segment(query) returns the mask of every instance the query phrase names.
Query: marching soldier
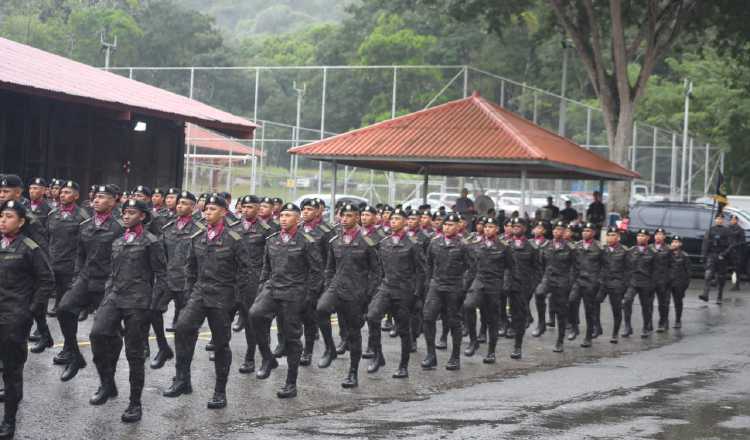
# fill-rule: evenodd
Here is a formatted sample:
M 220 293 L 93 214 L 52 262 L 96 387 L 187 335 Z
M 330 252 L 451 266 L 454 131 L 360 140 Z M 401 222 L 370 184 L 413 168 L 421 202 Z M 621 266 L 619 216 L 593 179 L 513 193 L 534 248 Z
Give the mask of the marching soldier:
M 262 365 L 255 375 L 259 379 L 266 379 L 278 365 L 270 348 L 270 324 L 274 316 L 282 315 L 283 329 L 285 333 L 288 370 L 285 385 L 276 393 L 279 398 L 297 397 L 296 384 L 301 351 L 302 322 L 305 302 L 309 297 L 310 292 L 319 292 L 322 286 L 320 246 L 313 237 L 298 228 L 300 208 L 289 202 L 282 209 L 280 216 L 281 231 L 269 237 L 266 243 L 263 267 L 260 280 L 263 287 L 250 311 L 251 320 L 255 328 L 258 347 L 263 359 Z
M 235 303 L 235 292 L 238 288 L 243 296 L 248 296 L 250 287 L 247 249 L 242 244 L 242 237 L 236 232 L 231 230 L 225 217 L 228 207 L 227 203 L 222 197 L 211 196 L 206 200 L 205 215 L 207 226 L 205 230 L 199 230 L 191 236 L 186 271 L 186 290 L 189 296 L 187 304 L 180 314 L 177 325 L 175 342 L 176 354 L 176 375 L 171 386 L 162 394 L 166 397 L 175 397 L 192 392 L 190 369 L 199 330 L 204 320 L 208 320 L 214 346 L 215 372 L 216 378 L 213 397 L 207 403 L 208 409 L 218 409 L 226 407 L 226 386 L 231 365 L 232 355 L 229 345 L 231 334 L 231 317 L 229 312 Z
M 353 388 L 358 386 L 358 368 L 362 352 L 362 342 L 361 329 L 364 323 L 363 318 L 368 304 L 380 282 L 381 276 L 381 269 L 376 248 L 377 243 L 372 239 L 362 234 L 358 225 L 359 213 L 358 207 L 346 203 L 340 210 L 342 228 L 339 234 L 330 240 L 328 246 L 328 255 L 324 274 L 325 286 L 324 292 L 318 301 L 316 310 L 321 329 L 330 332 L 330 316 L 335 310 L 341 322 L 347 326 L 347 343 L 350 354 L 350 370 L 341 385 L 345 388 Z M 324 339 L 330 339 L 331 335 L 324 335 Z
M 161 291 L 156 291 L 151 305 L 151 325 L 154 330 L 159 350 L 150 363 L 152 369 L 162 368 L 166 362 L 174 357 L 174 353 L 167 342 L 165 332 L 163 315 L 168 309 L 169 302 L 174 301 L 175 326 L 178 319 L 188 300 L 185 288 L 186 279 L 185 272 L 191 241 L 191 237 L 205 228 L 200 224 L 194 221 L 192 215 L 196 199 L 192 193 L 185 191 L 178 195 L 175 211 L 175 218 L 163 226 L 160 239 L 167 262 L 165 288 Z
M 106 281 L 111 272 L 112 262 L 112 242 L 123 234 L 124 224 L 121 219 L 115 219 L 112 215 L 112 210 L 115 205 L 116 191 L 112 186 L 98 186 L 94 202 L 95 216 L 80 223 L 78 245 L 74 271 L 75 275 L 70 288 L 62 297 L 57 308 L 57 316 L 65 342 L 62 350 L 54 359 L 55 364 L 66 365 L 60 380 L 68 381 L 74 378 L 80 369 L 85 367 L 86 363 L 79 349 L 77 341 L 78 317 L 81 312 L 90 308 L 96 309 L 103 299 Z
M 375 374 L 385 363 L 382 351 L 380 323 L 387 310 L 393 312 L 401 343 L 401 354 L 398 370 L 393 374 L 394 378 L 408 378 L 408 365 L 412 344 L 410 329 L 411 316 L 415 302 L 421 301 L 424 296 L 425 267 L 424 254 L 417 239 L 406 234 L 405 226 L 406 214 L 403 210 L 397 209 L 389 216 L 391 235 L 382 239 L 379 244 L 379 249 L 383 271 L 382 281 L 367 310 L 367 321 L 374 355 L 367 372 Z
M 88 198 L 81 203 L 81 207 L 85 210 L 90 217 L 94 215 L 93 203 L 97 189 L 97 185 L 90 185 L 88 193 Z
M 78 184 L 72 181 L 67 181 L 60 192 L 60 203 L 57 208 L 52 210 L 48 216 L 47 225 L 49 236 L 49 254 L 51 266 L 55 275 L 55 286 L 56 290 L 54 305 L 50 316 L 56 316 L 59 304 L 64 294 L 71 288 L 75 272 L 75 265 L 79 241 L 81 224 L 91 218 L 86 210 L 77 206 L 76 203 L 80 197 Z M 39 353 L 52 346 L 52 337 L 48 334 L 43 336 L 32 349 L 32 352 Z
M 659 323 L 656 331 L 660 333 L 668 330 L 669 326 L 668 319 L 670 304 L 671 291 L 670 286 L 670 277 L 665 275 L 671 273 L 672 253 L 666 242 L 666 231 L 661 228 L 656 228 L 654 235 L 654 242 L 650 247 L 654 255 L 654 281 L 655 293 L 658 303 Z
M 620 327 L 623 319 L 623 302 L 630 278 L 629 263 L 629 249 L 620 243 L 620 230 L 616 227 L 609 227 L 606 233 L 606 246 L 603 250 L 600 275 L 601 280 L 598 301 L 603 302 L 608 296 L 613 315 L 613 327 L 610 342 L 617 345 Z M 629 336 L 632 332 L 629 314 L 623 336 Z
M 716 303 L 721 305 L 723 297 L 723 292 L 727 275 L 727 269 L 729 256 L 732 252 L 731 239 L 731 234 L 727 227 L 724 226 L 724 218 L 723 213 L 719 212 L 715 217 L 714 224 L 707 232 L 702 245 L 702 255 L 705 267 L 705 277 L 704 291 L 698 298 L 708 303 L 711 284 L 711 280 L 715 278 L 718 291 Z
M 675 308 L 675 317 L 674 328 L 678 329 L 681 328 L 681 321 L 683 309 L 683 301 L 686 291 L 689 286 L 691 277 L 690 259 L 687 253 L 682 250 L 682 240 L 680 236 L 673 236 L 670 245 L 670 249 L 672 253 L 672 264 L 670 267 L 670 288 Z
M 0 271 L 3 275 L 0 279 L 0 360 L 3 366 L 4 398 L 4 415 L 0 428 L 0 439 L 13 438 L 15 433 L 17 409 L 23 396 L 23 370 L 27 357 L 27 338 L 33 321 L 32 312 L 41 309 L 43 314 L 48 299 L 54 290 L 53 274 L 40 246 L 21 232 L 26 219 L 27 210 L 22 204 L 14 200 L 3 201 L 0 208 Z
M 378 213 L 378 209 L 373 206 L 365 204 L 361 209 L 360 216 L 360 222 L 362 235 L 370 238 L 378 243 L 384 238 L 388 236 L 384 230 L 379 224 Z M 371 359 L 376 357 L 375 348 L 375 333 L 368 320 L 368 336 L 367 347 L 362 355 L 362 359 Z M 378 335 L 380 331 L 380 326 L 378 323 Z
M 129 405 L 120 418 L 124 423 L 138 422 L 142 416 L 141 398 L 145 380 L 145 356 L 143 344 L 147 336 L 150 318 L 149 311 L 153 298 L 153 292 L 165 290 L 166 261 L 163 248 L 156 236 L 145 230 L 144 225 L 151 215 L 149 206 L 141 200 L 131 200 L 124 206 L 122 220 L 126 228 L 123 234 L 112 243 L 112 268 L 105 287 L 105 296 L 94 319 L 90 336 L 92 353 L 100 380 L 100 386 L 90 400 L 91 405 L 102 405 L 118 394 L 114 378 L 118 359 L 124 343 L 129 369 L 130 392 Z
M 50 197 L 48 201 L 51 208 L 56 208 L 59 203 L 59 194 L 62 187 L 63 181 L 62 179 L 55 178 L 51 179 Z
M 563 351 L 563 344 L 569 309 L 569 295 L 573 281 L 577 279 L 575 261 L 575 249 L 572 243 L 564 239 L 566 224 L 558 220 L 553 230 L 553 239 L 541 252 L 542 278 L 536 289 L 536 295 L 550 295 L 550 306 L 556 314 L 558 325 L 558 332 L 557 341 L 553 350 L 559 353 Z
M 45 195 L 47 188 L 47 182 L 42 178 L 38 177 L 31 180 L 29 187 L 29 210 L 37 217 L 44 227 L 46 227 L 46 223 L 47 217 L 52 208 L 45 199 Z
M 539 337 L 545 333 L 547 326 L 555 327 L 555 315 L 551 306 L 549 309 L 549 321 L 545 324 L 547 309 L 547 296 L 534 295 L 535 303 L 537 314 L 537 327 L 532 333 L 532 337 Z M 530 242 L 531 246 L 537 251 L 537 255 L 541 254 L 542 249 L 548 245 L 549 241 L 545 236 L 547 223 L 543 221 L 538 221 L 533 231 L 533 238 Z M 532 288 L 535 288 L 541 279 L 542 274 L 537 271 Z M 538 269 L 542 268 L 537 265 Z
M 319 291 L 308 290 L 303 310 L 303 330 L 305 343 L 300 365 L 306 366 L 310 364 L 314 347 L 315 338 L 319 327 L 325 344 L 325 351 L 318 364 L 318 368 L 327 368 L 337 356 L 337 349 L 333 339 L 330 318 L 327 322 L 319 318 L 316 312 L 319 300 L 322 294 L 322 283 Z M 321 219 L 317 217 L 318 202 L 313 199 L 304 199 L 301 204 L 301 213 L 302 219 L 301 228 L 304 233 L 313 238 L 318 246 L 322 264 L 321 270 L 326 267 L 330 242 L 335 233 L 329 226 L 323 223 Z M 348 325 L 345 321 L 346 313 L 337 314 L 340 329 L 348 329 Z M 347 346 L 346 342 L 347 338 L 343 336 L 342 345 Z M 281 314 L 281 328 L 285 325 Z
M 247 249 L 249 271 L 249 288 L 246 295 L 237 298 L 235 304 L 229 316 L 233 317 L 235 313 L 239 312 L 240 320 L 245 323 L 244 328 L 247 347 L 244 360 L 239 369 L 240 374 L 248 374 L 255 371 L 255 358 L 256 340 L 254 328 L 249 319 L 249 310 L 257 296 L 260 277 L 262 269 L 266 240 L 273 233 L 273 229 L 258 219 L 259 201 L 258 197 L 251 195 L 240 198 L 242 219 L 233 229 L 242 237 L 242 243 Z
M 469 277 L 470 287 L 463 305 L 463 310 L 471 316 L 476 314 L 475 309 L 479 307 L 483 318 L 487 323 L 489 334 L 488 350 L 483 362 L 489 364 L 495 362 L 495 352 L 498 334 L 498 318 L 500 293 L 504 289 L 503 282 L 513 270 L 513 261 L 511 248 L 498 238 L 499 228 L 495 218 L 485 218 L 483 224 L 483 235 L 473 247 L 474 263 L 469 265 Z M 470 345 L 464 353 L 467 356 L 472 356 L 478 347 L 476 340 L 476 323 L 469 320 Z
M 598 241 L 594 240 L 594 235 L 597 228 L 593 223 L 588 222 L 583 225 L 582 240 L 575 245 L 575 260 L 577 277 L 571 292 L 571 301 L 579 298 L 583 299 L 586 322 L 586 332 L 581 347 L 591 347 L 592 339 L 598 336 L 599 310 L 597 305 L 601 303 L 597 299 L 600 288 L 603 251 Z
M 632 332 L 632 327 L 630 322 L 633 300 L 637 294 L 642 310 L 643 322 L 642 339 L 650 336 L 653 328 L 654 274 L 654 252 L 649 246 L 650 234 L 646 229 L 641 229 L 637 232 L 636 245 L 631 248 L 628 255 L 629 279 L 629 285 L 625 295 L 624 305 L 625 325 L 625 332 L 622 336 L 629 336 Z
M 510 304 L 512 316 L 511 324 L 513 329 L 514 349 L 511 355 L 511 359 L 520 359 L 522 355 L 522 347 L 523 339 L 529 318 L 529 308 L 534 289 L 539 280 L 541 271 L 539 254 L 543 248 L 537 248 L 525 237 L 526 225 L 525 220 L 518 217 L 511 218 L 512 239 L 505 241 L 511 249 L 511 256 L 513 260 L 510 266 L 510 270 L 504 282 L 504 289 L 507 293 Z M 543 311 L 540 319 L 543 324 L 544 320 Z
M 575 340 L 580 333 L 580 317 L 581 295 L 569 295 L 568 305 L 569 304 L 567 320 L 568 340 L 572 341 Z M 564 230 L 563 239 L 574 245 L 580 239 L 581 231 L 579 224 L 569 223 Z
M 443 319 L 446 319 L 452 336 L 452 353 L 445 368 L 452 371 L 460 369 L 460 357 L 462 333 L 460 312 L 463 299 L 466 289 L 464 275 L 470 263 L 470 257 L 467 243 L 458 236 L 458 231 L 460 220 L 458 214 L 448 214 L 443 224 L 443 236 L 434 239 L 430 244 L 426 257 L 426 279 L 429 285 L 424 307 L 424 330 L 427 347 L 427 354 L 421 365 L 423 369 L 433 369 L 438 365 L 435 351 L 436 323 L 438 316 L 442 313 Z
M 730 218 L 730 224 L 728 227 L 731 237 L 730 242 L 732 247 L 731 258 L 736 278 L 736 282 L 732 289 L 734 291 L 740 291 L 740 286 L 741 278 L 744 274 L 743 260 L 742 256 L 744 252 L 746 240 L 745 231 L 739 224 L 737 215 L 732 215 Z
M 260 201 L 258 216 L 261 222 L 264 223 L 272 228 L 274 232 L 278 232 L 280 230 L 280 226 L 277 220 L 273 216 L 273 210 L 274 205 L 273 200 L 269 197 L 263 197 Z
M 151 215 L 153 224 L 151 229 L 155 236 L 161 235 L 163 226 L 169 222 L 169 210 L 165 204 L 165 192 L 161 189 L 157 187 L 153 191 L 150 202 L 151 202 Z

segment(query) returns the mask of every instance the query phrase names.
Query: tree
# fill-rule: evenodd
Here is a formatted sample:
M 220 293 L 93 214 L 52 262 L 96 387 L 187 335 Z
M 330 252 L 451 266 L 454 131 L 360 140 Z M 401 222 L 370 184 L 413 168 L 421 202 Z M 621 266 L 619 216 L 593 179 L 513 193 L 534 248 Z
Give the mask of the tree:
M 553 20 L 573 42 L 578 56 L 586 71 L 590 83 L 604 114 L 610 152 L 610 159 L 624 166 L 628 166 L 628 146 L 632 138 L 633 124 L 637 104 L 644 94 L 648 82 L 656 67 L 686 30 L 695 35 L 707 34 L 705 24 L 713 17 L 720 16 L 728 10 L 719 4 L 731 4 L 735 9 L 737 1 L 715 2 L 700 2 L 696 0 L 653 0 L 641 1 L 615 0 L 603 1 L 583 0 L 545 0 L 539 5 L 546 5 L 552 13 Z M 482 18 L 489 29 L 502 36 L 509 24 L 523 16 L 529 7 L 529 1 L 467 0 L 449 0 L 444 5 L 449 13 L 463 20 Z M 613 210 L 623 211 L 627 209 L 629 200 L 629 184 L 616 183 L 610 186 L 610 203 Z M 437 0 L 424 0 L 433 3 Z M 635 67 L 636 75 L 631 74 Z

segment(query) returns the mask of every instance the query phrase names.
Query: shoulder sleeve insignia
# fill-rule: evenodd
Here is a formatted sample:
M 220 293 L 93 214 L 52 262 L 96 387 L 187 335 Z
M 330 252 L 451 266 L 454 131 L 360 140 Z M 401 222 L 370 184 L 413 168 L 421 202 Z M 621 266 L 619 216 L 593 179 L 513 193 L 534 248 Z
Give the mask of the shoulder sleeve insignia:
M 81 222 L 80 225 L 86 224 L 87 223 L 91 221 L 93 219 L 90 217 L 86 219 Z
M 194 233 L 191 237 L 191 239 L 197 238 L 199 236 L 203 233 L 203 230 L 201 229 Z
M 363 240 L 370 246 L 374 246 L 376 245 L 375 241 L 371 239 L 371 238 L 367 236 L 363 236 Z
M 303 233 L 303 235 L 305 238 L 307 240 L 312 243 L 315 243 L 315 239 L 310 235 L 307 233 Z
M 175 224 L 176 220 L 171 220 L 173 221 L 170 221 L 160 228 L 163 230 L 164 230 L 170 226 L 174 224 Z
M 418 239 L 414 236 L 408 236 L 408 238 L 411 242 L 416 244 L 418 243 Z
M 25 239 L 24 237 L 23 243 L 31 249 L 36 249 L 39 247 L 37 243 L 33 240 L 30 238 L 26 237 Z
M 232 237 L 233 239 L 237 240 L 241 240 L 241 237 L 236 231 L 230 230 L 228 231 L 228 235 Z
M 339 234 L 335 235 L 330 239 L 329 239 L 328 243 L 332 243 L 340 236 L 338 235 Z
M 322 223 L 319 226 L 322 231 L 326 233 L 330 232 L 331 230 L 332 229 L 328 226 Z

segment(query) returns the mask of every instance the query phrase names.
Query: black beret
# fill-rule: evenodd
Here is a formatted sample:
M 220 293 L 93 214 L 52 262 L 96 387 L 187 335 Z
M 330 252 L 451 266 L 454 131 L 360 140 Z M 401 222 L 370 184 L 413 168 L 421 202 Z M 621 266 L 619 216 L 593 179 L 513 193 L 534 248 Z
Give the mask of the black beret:
M 131 194 L 131 192 L 126 190 L 121 193 L 122 196 L 129 197 Z
M 567 226 L 568 229 L 574 232 L 579 232 L 582 230 L 582 226 L 580 224 L 576 223 L 569 223 Z
M 179 195 L 181 192 L 182 191 L 178 188 L 174 187 L 170 187 L 167 191 L 167 195 Z
M 399 216 L 405 218 L 407 218 L 409 214 L 408 212 L 400 208 L 397 208 L 391 212 L 391 217 L 395 216 Z
M 620 234 L 620 230 L 616 227 L 614 226 L 612 226 L 607 229 L 607 234 L 613 233 L 616 234 Z
M 663 233 L 661 234 L 667 235 L 667 234 L 666 230 L 660 227 L 656 229 L 655 228 L 654 235 L 658 233 Z
M 644 228 L 637 230 L 637 235 L 650 235 L 648 230 Z
M 7 210 L 11 210 L 15 211 L 20 218 L 26 218 L 26 213 L 27 211 L 25 206 L 21 203 L 17 201 L 11 200 L 4 202 L 0 208 L 0 212 Z
M 583 230 L 584 229 L 590 229 L 594 230 L 596 229 L 596 225 L 590 222 L 587 222 L 582 225 Z
M 154 188 L 152 195 L 155 195 L 159 194 L 163 195 L 163 193 L 161 189 L 157 187 L 158 188 Z
M 441 212 L 437 211 L 434 211 L 431 216 L 433 221 L 438 219 L 441 218 L 442 218 L 442 216 Z
M 571 227 L 572 229 L 572 224 L 570 225 L 567 224 L 563 221 L 558 221 L 554 223 L 554 228 L 566 228 Z
M 487 222 L 487 218 L 483 216 L 481 216 L 477 219 L 476 223 L 478 224 L 482 224 L 482 225 L 486 223 Z
M 262 197 L 260 201 L 261 204 L 270 204 L 272 205 L 274 203 L 272 198 L 268 197 Z
M 246 195 L 240 199 L 241 204 L 257 204 L 261 201 L 260 200 L 257 196 L 253 195 Z
M 359 207 L 356 205 L 348 204 L 344 204 L 340 209 L 340 213 L 342 214 L 348 212 L 359 213 Z
M 325 207 L 326 205 L 324 200 L 320 198 L 317 197 L 313 199 L 322 207 Z
M 513 223 L 513 218 L 507 218 L 504 222 L 504 226 L 511 226 Z
M 210 194 L 204 192 L 199 195 L 198 200 L 203 200 L 205 201 L 209 196 L 210 198 Z
M 496 218 L 494 217 L 486 217 L 485 220 L 485 225 L 498 225 L 498 222 Z
M 387 204 L 385 204 L 382 209 L 383 209 L 383 212 L 392 212 L 394 211 L 393 207 Z
M 431 205 L 429 204 L 421 204 L 418 209 L 421 211 L 426 210 L 431 210 Z
M 58 178 L 53 178 L 51 181 L 50 186 L 53 187 L 61 187 L 63 183 L 63 180 Z
M 428 208 L 423 208 L 421 206 L 419 210 L 420 214 L 420 215 L 431 216 L 432 214 L 430 209 Z
M 445 222 L 459 222 L 461 221 L 461 217 L 457 214 L 455 213 L 451 213 L 447 215 L 446 214 L 444 221 Z
M 144 202 L 139 200 L 131 199 L 126 202 L 123 206 L 123 210 L 126 209 L 136 209 L 140 211 L 148 214 L 150 211 L 148 205 Z
M 284 204 L 283 199 L 282 199 L 278 197 L 275 197 L 271 199 L 274 204 Z
M 228 205 L 226 199 L 223 198 L 219 196 L 213 195 L 206 200 L 206 205 L 211 204 L 227 209 Z
M 420 216 L 420 212 L 418 210 L 412 209 L 409 207 L 407 210 L 409 218 L 410 217 L 418 217 Z
M 66 181 L 61 185 L 64 188 L 68 188 L 73 189 L 76 191 L 80 191 L 80 187 L 79 184 L 74 181 L 70 180 Z
M 526 226 L 526 220 L 520 217 L 513 217 L 511 220 L 511 225 L 517 225 Z
M 89 189 L 90 190 L 88 191 L 93 193 L 97 191 L 98 186 L 96 185 L 91 185 Z
M 118 193 L 117 189 L 111 185 L 100 185 L 95 188 L 95 191 L 98 195 L 98 193 L 107 194 L 113 197 L 117 197 L 117 193 Z
M 315 209 L 319 208 L 319 204 L 317 200 L 313 199 L 306 198 L 304 199 L 303 199 L 300 205 L 301 208 L 310 207 L 315 208 Z
M 678 241 L 682 242 L 682 237 L 678 235 L 676 235 L 672 237 L 672 241 Z
M 0 181 L 0 188 L 18 188 L 22 187 L 22 182 L 19 176 L 11 174 L 9 175 L 3 175 Z
M 297 212 L 295 213 L 300 213 L 300 208 L 296 205 L 293 203 L 288 203 L 284 205 L 283 205 L 281 209 L 282 212 L 286 211 Z
M 34 185 L 38 186 L 42 186 L 46 187 L 48 185 L 47 180 L 41 177 L 35 177 L 37 178 L 33 178 L 30 183 L 30 186 Z
M 226 200 L 230 200 L 232 197 L 230 193 L 225 191 L 226 192 L 219 192 L 218 195 Z
M 133 189 L 132 193 L 141 193 L 147 196 L 151 196 L 152 192 L 150 188 L 146 186 L 142 185 L 138 185 L 137 187 Z
M 188 199 L 194 202 L 197 202 L 196 198 L 194 194 L 188 191 L 181 191 L 177 196 L 177 201 L 178 201 L 183 198 Z
M 365 204 L 362 208 L 361 206 L 361 212 L 368 212 L 372 214 L 377 214 L 377 208 L 370 205 Z

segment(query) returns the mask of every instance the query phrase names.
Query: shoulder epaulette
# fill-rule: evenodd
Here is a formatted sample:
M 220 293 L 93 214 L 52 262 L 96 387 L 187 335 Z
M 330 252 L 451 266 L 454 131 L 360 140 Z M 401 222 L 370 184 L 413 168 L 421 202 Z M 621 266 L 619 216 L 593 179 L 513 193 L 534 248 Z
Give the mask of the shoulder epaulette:
M 385 241 L 389 238 L 391 237 L 386 236 L 384 237 L 382 237 L 379 241 L 378 243 L 381 243 Z
M 23 243 L 28 247 L 33 250 L 33 249 L 37 249 L 39 246 L 35 241 L 30 238 L 26 237 L 25 239 L 24 237 Z
M 267 230 L 271 229 L 271 225 L 270 227 L 267 223 L 261 221 L 257 223 L 264 229 Z
M 328 226 L 322 223 L 319 226 L 322 231 L 323 229 L 323 232 L 327 233 L 331 231 L 331 228 Z
M 308 233 L 304 233 L 302 234 L 309 242 L 314 243 L 315 243 L 315 239 L 310 235 Z
M 83 217 L 84 219 L 88 219 L 91 217 L 86 209 L 79 207 L 79 212 L 82 218 Z
M 371 238 L 367 236 L 362 236 L 363 240 L 370 246 L 374 246 L 376 245 L 375 241 L 371 239 Z
M 417 244 L 418 242 L 417 238 L 414 236 L 408 236 L 408 239 L 414 243 Z
M 575 250 L 576 246 L 572 243 L 568 242 L 567 244 L 569 249 Z
M 432 236 L 431 241 L 434 241 L 442 237 L 437 235 L 433 237 Z
M 150 243 L 154 243 L 159 241 L 155 234 L 150 233 L 152 232 L 145 231 L 145 237 Z
M 232 237 L 233 239 L 237 240 L 241 240 L 241 236 L 235 231 L 231 230 L 228 230 L 228 235 Z
M 201 223 L 197 222 L 193 222 L 196 227 L 201 231 L 205 229 L 205 226 Z
M 52 214 L 57 212 L 60 209 L 58 208 L 55 208 L 51 209 L 49 213 L 48 214 L 48 215 L 52 215 Z
M 227 221 L 228 226 L 233 227 L 239 224 L 240 224 L 241 221 L 239 220 L 234 221 L 228 220 Z
M 332 243 L 340 236 L 338 235 L 339 234 L 335 235 L 330 239 L 329 239 L 328 243 Z
M 174 220 L 170 221 L 160 228 L 163 230 L 164 230 L 168 227 L 174 224 L 175 224 L 176 220 L 175 218 Z
M 266 236 L 266 240 L 267 240 L 280 234 L 280 231 L 277 231 L 267 237 Z
M 192 239 L 196 238 L 203 233 L 203 229 L 199 230 L 192 235 L 191 238 Z
M 92 219 L 92 217 L 90 217 L 86 219 L 81 222 L 80 225 L 82 225 L 87 223 L 91 221 Z

